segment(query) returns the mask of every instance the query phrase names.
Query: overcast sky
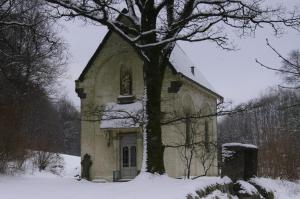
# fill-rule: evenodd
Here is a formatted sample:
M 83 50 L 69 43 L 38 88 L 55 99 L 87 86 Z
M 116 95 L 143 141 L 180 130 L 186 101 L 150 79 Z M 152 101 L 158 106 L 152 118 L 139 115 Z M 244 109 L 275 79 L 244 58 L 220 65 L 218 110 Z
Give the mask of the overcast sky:
M 285 56 L 293 49 L 300 49 L 300 33 L 290 29 L 286 30 L 285 34 L 279 37 L 274 37 L 270 29 L 258 30 L 254 38 L 253 37 L 241 38 L 237 37 L 235 33 L 229 33 L 232 40 L 239 50 L 235 51 L 225 51 L 208 42 L 194 43 L 181 42 L 180 46 L 184 49 L 196 66 L 213 86 L 217 92 L 227 100 L 232 100 L 235 104 L 240 103 L 259 96 L 269 87 L 281 84 L 281 78 L 272 71 L 264 69 L 254 62 L 256 58 L 268 65 L 276 67 L 281 65 L 281 61 L 266 45 L 266 38 L 268 38 L 271 44 Z M 62 93 L 65 93 L 78 107 L 80 102 L 75 92 L 75 85 L 74 81 L 78 78 L 83 69 L 103 38 L 107 30 L 104 26 L 84 25 L 77 21 L 73 22 L 63 22 L 64 27 L 61 33 L 69 48 L 70 59 L 69 60 L 69 69 L 66 77 L 62 82 Z M 276 0 L 291 5 L 299 4 L 298 0 L 286 0 L 282 1 Z

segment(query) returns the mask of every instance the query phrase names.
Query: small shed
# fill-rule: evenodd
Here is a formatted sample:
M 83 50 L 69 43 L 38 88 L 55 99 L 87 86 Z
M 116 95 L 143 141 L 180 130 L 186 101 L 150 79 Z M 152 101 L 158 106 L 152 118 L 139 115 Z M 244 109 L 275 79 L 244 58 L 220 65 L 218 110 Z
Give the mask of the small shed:
M 227 143 L 222 145 L 222 178 L 223 176 L 227 176 L 230 178 L 234 181 L 241 179 L 246 180 L 247 180 L 257 175 L 257 159 L 258 147 L 254 145 L 250 144 L 234 143 Z

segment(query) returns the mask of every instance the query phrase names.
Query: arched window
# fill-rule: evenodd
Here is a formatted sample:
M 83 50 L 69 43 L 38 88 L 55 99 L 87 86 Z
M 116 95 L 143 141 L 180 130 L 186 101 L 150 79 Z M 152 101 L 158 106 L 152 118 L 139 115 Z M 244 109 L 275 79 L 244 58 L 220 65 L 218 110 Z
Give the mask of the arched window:
M 185 117 L 186 116 L 185 126 L 186 128 L 186 139 L 185 144 L 189 146 L 191 143 L 192 145 L 192 135 L 193 137 L 191 126 L 191 115 L 190 113 L 186 113 Z
M 205 133 L 204 137 L 205 135 L 204 140 L 205 148 L 208 153 L 210 151 L 210 147 L 209 144 L 210 146 L 209 139 L 209 123 L 206 119 L 205 124 Z
M 127 95 L 132 95 L 132 72 L 130 67 L 123 65 L 122 65 L 120 69 L 120 95 L 129 96 Z
M 123 164 L 123 167 L 128 167 L 129 165 L 129 151 L 127 145 L 125 148 L 124 146 L 122 150 L 123 156 L 123 162 L 122 160 Z
M 194 142 L 194 138 L 195 136 L 192 127 L 192 121 L 191 117 L 193 113 L 194 109 L 194 104 L 192 99 L 190 95 L 189 94 L 185 94 L 182 99 L 182 101 L 183 115 L 184 115 L 186 119 L 185 120 L 185 143 L 188 147 L 189 146 Z
M 205 117 L 203 120 L 204 130 L 202 135 L 203 135 L 204 148 L 207 153 L 211 152 L 212 148 L 213 150 L 213 146 L 212 142 L 214 142 L 213 137 L 213 128 L 212 124 L 213 120 L 211 117 Z M 207 115 L 211 115 L 213 113 L 211 108 L 209 104 L 208 103 L 204 103 L 202 106 L 202 115 L 207 116 Z

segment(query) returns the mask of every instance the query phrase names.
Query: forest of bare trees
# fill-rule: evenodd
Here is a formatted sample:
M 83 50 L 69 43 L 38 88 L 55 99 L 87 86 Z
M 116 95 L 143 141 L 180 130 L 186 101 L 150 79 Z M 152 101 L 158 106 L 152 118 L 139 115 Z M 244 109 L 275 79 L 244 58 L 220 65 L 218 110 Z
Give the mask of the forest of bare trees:
M 17 162 L 18 167 L 22 167 L 23 163 L 30 154 L 28 149 L 54 151 L 64 151 L 71 139 L 76 139 L 79 143 L 79 123 L 78 118 L 79 113 L 74 107 L 71 102 L 65 99 L 57 99 L 53 98 L 56 86 L 55 83 L 61 76 L 64 72 L 65 68 L 66 58 L 65 48 L 62 41 L 57 35 L 55 31 L 54 22 L 43 10 L 44 4 L 37 0 L 30 0 L 26 1 L 16 0 L 1 0 L 0 3 L 0 172 L 5 172 L 9 162 Z M 72 154 L 79 154 L 79 146 L 73 147 L 68 152 Z M 77 124 L 70 127 L 70 123 Z
M 250 101 L 246 104 L 253 106 L 254 104 L 257 108 L 230 116 L 223 118 L 219 125 L 219 129 L 218 136 L 219 146 L 224 143 L 230 142 L 251 143 L 257 145 L 259 149 L 258 160 L 258 175 L 263 176 L 269 176 L 274 178 L 279 177 L 290 179 L 299 179 L 300 175 L 300 158 L 299 154 L 300 148 L 300 106 L 295 106 L 296 104 L 300 104 L 300 92 L 280 89 L 275 89 L 273 90 L 269 90 L 265 95 Z

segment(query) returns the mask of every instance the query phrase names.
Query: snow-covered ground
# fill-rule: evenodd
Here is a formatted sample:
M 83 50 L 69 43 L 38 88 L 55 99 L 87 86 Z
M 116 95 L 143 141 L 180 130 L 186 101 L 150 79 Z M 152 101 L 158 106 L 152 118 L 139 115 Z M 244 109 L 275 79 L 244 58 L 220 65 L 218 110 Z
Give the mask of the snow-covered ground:
M 223 179 L 216 177 L 210 177 L 200 178 L 196 180 L 181 180 L 175 179 L 165 176 L 157 176 L 148 174 L 144 174 L 129 182 L 111 183 L 100 183 L 90 182 L 83 180 L 79 181 L 74 177 L 80 172 L 80 158 L 78 157 L 63 155 L 64 161 L 65 161 L 64 170 L 61 176 L 55 175 L 48 172 L 40 172 L 37 170 L 30 168 L 23 174 L 12 176 L 0 176 L 0 199 L 73 199 L 91 199 L 95 198 L 100 199 L 168 199 L 184 199 L 188 193 L 193 193 L 199 188 L 212 184 L 218 183 L 222 183 L 227 179 Z
M 84 180 L 78 181 L 74 176 L 79 173 L 80 158 L 78 157 L 63 155 L 65 162 L 65 169 L 61 176 L 54 175 L 48 172 L 40 172 L 36 170 L 29 170 L 23 174 L 12 176 L 0 176 L 0 199 L 88 199 L 154 199 L 185 199 L 188 193 L 192 194 L 196 191 L 211 184 L 219 183 L 223 183 L 229 180 L 228 178 L 222 179 L 218 177 L 204 177 L 193 180 L 181 180 L 175 179 L 165 176 L 158 176 L 147 174 L 142 174 L 135 179 L 129 182 L 111 183 L 99 183 L 89 182 Z M 267 188 L 276 190 L 276 199 L 300 199 L 299 184 L 293 183 L 282 183 L 281 181 L 266 179 L 256 179 L 256 181 L 271 186 Z M 211 199 L 217 196 L 222 199 L 227 199 L 226 195 L 219 191 L 215 191 L 206 198 Z

